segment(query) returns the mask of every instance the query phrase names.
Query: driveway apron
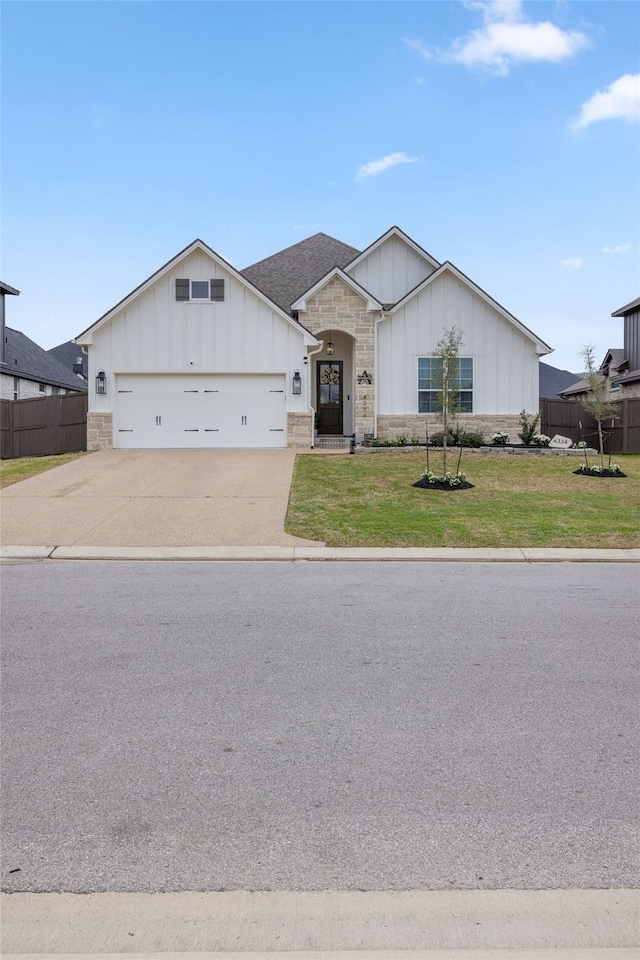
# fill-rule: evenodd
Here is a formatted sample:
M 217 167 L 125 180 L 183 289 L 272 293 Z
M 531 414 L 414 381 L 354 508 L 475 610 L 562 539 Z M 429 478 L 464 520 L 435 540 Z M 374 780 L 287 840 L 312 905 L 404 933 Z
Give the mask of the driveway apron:
M 283 531 L 296 453 L 288 450 L 112 450 L 93 453 L 2 490 L 1 542 L 14 545 L 153 546 L 318 545 L 314 542 L 288 535 Z

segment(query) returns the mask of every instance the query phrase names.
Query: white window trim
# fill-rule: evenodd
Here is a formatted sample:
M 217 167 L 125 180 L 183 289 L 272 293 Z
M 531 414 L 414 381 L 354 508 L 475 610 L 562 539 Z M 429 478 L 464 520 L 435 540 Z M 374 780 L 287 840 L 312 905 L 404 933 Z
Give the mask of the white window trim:
M 209 280 L 195 280 L 189 279 L 190 287 L 189 289 L 190 293 L 189 303 L 211 303 L 210 294 L 210 284 Z M 206 296 L 202 297 L 193 297 L 193 283 L 206 283 L 207 287 L 207 292 Z

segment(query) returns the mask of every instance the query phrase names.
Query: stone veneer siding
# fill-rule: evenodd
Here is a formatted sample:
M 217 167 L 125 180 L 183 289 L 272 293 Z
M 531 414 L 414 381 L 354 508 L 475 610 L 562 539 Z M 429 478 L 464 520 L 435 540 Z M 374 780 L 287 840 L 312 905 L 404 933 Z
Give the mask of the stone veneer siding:
M 375 366 L 375 320 L 381 316 L 380 311 L 368 311 L 365 300 L 338 277 L 334 277 L 319 293 L 307 301 L 307 309 L 300 318 L 305 327 L 315 335 L 331 330 L 345 332 L 354 338 L 354 375 L 366 371 L 373 377 L 372 385 L 353 383 L 352 390 L 355 400 L 355 432 L 357 440 L 362 440 L 365 433 L 373 433 L 374 427 L 376 371 Z
M 427 423 L 430 434 L 443 430 L 442 421 L 434 415 L 421 414 L 417 415 L 405 415 L 379 414 L 377 435 L 378 439 L 387 440 L 393 440 L 403 435 L 410 439 L 414 436 L 425 438 Z M 462 414 L 452 418 L 452 425 L 458 424 L 470 431 L 482 431 L 485 435 L 485 439 L 489 440 L 492 434 L 498 432 L 504 432 L 508 433 L 512 442 L 519 442 L 518 433 L 520 427 L 518 415 Z
M 87 418 L 87 451 L 94 451 L 106 449 L 111 449 L 113 445 L 113 427 L 112 422 L 113 418 L 112 413 L 88 413 Z
M 313 441 L 313 423 L 311 413 L 287 412 L 287 446 L 291 449 L 310 449 Z

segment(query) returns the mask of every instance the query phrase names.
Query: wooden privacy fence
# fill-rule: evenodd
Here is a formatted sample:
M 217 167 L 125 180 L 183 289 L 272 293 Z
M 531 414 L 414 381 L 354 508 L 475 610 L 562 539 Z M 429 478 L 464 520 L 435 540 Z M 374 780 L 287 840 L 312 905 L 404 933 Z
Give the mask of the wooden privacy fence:
M 86 450 L 88 396 L 84 393 L 10 401 L 0 400 L 0 457 L 6 459 L 33 456 L 44 456 L 75 452 Z
M 584 409 L 578 401 L 564 400 L 541 399 L 540 404 L 541 417 L 540 432 L 551 437 L 558 434 L 569 437 L 576 443 L 584 439 L 592 447 L 598 448 L 597 426 L 595 421 Z M 629 398 L 617 402 L 618 414 L 611 427 L 611 420 L 607 420 L 603 425 L 606 436 L 605 443 L 605 453 L 640 453 L 640 398 Z M 580 431 L 580 421 L 583 427 Z

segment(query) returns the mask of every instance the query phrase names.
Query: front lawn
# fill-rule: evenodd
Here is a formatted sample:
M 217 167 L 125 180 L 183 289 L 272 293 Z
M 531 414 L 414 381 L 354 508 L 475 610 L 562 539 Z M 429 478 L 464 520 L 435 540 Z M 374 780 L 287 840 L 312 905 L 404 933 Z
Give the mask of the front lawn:
M 75 453 L 54 456 L 40 457 L 29 457 L 4 460 L 0 461 L 0 488 L 2 488 L 73 460 L 85 454 Z
M 297 456 L 286 524 L 288 534 L 323 541 L 330 546 L 552 547 L 632 548 L 640 546 L 640 455 L 615 456 L 627 479 L 603 479 L 573 475 L 582 460 L 570 457 L 498 454 L 464 454 L 461 468 L 475 488 L 462 491 L 425 490 L 412 487 L 425 469 L 425 452 L 341 456 L 301 455 Z M 436 470 L 441 466 L 441 454 L 431 454 L 431 469 Z

